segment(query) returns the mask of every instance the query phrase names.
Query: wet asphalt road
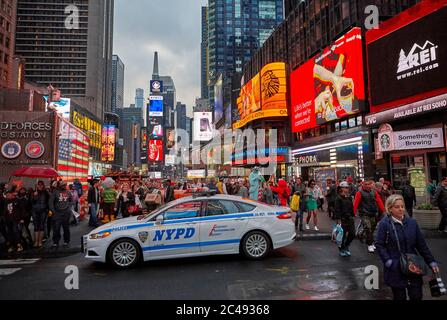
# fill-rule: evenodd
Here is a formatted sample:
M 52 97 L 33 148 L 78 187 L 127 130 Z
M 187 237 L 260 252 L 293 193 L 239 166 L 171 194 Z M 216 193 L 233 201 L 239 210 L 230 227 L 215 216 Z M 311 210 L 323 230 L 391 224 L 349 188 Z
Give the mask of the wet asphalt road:
M 341 258 L 335 245 L 326 240 L 298 241 L 288 247 L 274 252 L 268 259 L 258 262 L 248 261 L 238 256 L 220 256 L 147 262 L 132 270 L 118 271 L 107 266 L 86 261 L 81 254 L 55 258 L 48 258 L 22 265 L 16 265 L 0 260 L 0 299 L 64 299 L 68 300 L 85 299 L 111 299 L 214 300 L 233 300 L 237 299 L 262 300 L 266 299 L 271 300 L 371 299 L 390 300 L 392 295 L 380 276 L 379 290 L 366 290 L 364 285 L 367 274 L 363 273 L 366 266 L 375 265 L 383 269 L 377 256 L 366 252 L 365 246 L 356 241 L 352 247 L 352 258 Z M 429 239 L 428 242 L 436 258 L 441 262 L 444 277 L 447 281 L 447 239 Z M 79 269 L 79 290 L 66 290 L 64 284 L 66 276 L 65 267 L 69 265 L 76 265 Z M 13 273 L 1 272 L 5 268 L 9 270 L 16 269 Z M 425 297 L 430 298 L 427 286 Z

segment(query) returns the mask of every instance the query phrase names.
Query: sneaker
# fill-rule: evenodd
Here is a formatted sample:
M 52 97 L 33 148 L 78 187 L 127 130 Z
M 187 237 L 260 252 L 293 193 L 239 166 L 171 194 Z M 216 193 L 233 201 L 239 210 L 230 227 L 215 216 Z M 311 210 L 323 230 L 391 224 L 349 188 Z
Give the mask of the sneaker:
M 347 255 L 347 256 L 351 256 L 351 253 L 349 249 L 346 249 L 345 252 Z
M 339 256 L 340 255 L 342 257 L 348 257 L 348 255 L 346 251 L 344 250 L 340 250 Z
M 12 253 L 14 250 L 11 246 L 8 250 L 8 253 Z
M 319 231 L 319 229 L 316 225 L 314 228 L 315 231 Z
M 65 247 L 68 247 L 69 245 L 70 244 L 66 242 L 62 245 Z
M 22 252 L 24 250 L 22 246 L 19 244 L 17 247 L 17 252 Z
M 376 248 L 374 244 L 373 244 L 372 246 L 375 252 Z
M 368 246 L 368 252 L 373 253 L 375 252 L 374 246 L 370 245 L 372 246 Z
M 307 229 L 305 230 L 310 230 L 310 227 L 307 223 L 305 228 Z
M 55 243 L 54 243 L 52 246 L 52 248 L 56 248 L 60 245 Z

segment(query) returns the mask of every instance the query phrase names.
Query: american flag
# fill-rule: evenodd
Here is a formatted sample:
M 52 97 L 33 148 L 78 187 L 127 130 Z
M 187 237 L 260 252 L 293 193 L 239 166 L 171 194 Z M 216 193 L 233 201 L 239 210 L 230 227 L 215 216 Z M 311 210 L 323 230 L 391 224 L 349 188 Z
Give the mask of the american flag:
M 89 157 L 89 141 L 88 137 L 73 125 L 65 120 L 61 119 L 61 126 L 58 155 L 58 166 L 57 170 L 66 181 L 74 181 L 74 179 L 78 179 L 82 182 L 86 182 L 88 177 Z

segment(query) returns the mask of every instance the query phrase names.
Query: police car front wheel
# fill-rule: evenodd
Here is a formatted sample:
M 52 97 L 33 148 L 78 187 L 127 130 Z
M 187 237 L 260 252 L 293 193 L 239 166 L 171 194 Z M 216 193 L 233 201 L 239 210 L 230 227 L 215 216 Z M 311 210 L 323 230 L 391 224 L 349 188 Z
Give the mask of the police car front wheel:
M 254 231 L 247 234 L 244 238 L 242 244 L 242 251 L 245 256 L 249 259 L 254 260 L 259 260 L 265 258 L 269 254 L 271 246 L 270 241 L 268 237 L 265 233 L 258 231 Z
M 136 242 L 130 239 L 122 239 L 112 244 L 108 252 L 108 257 L 113 266 L 124 269 L 133 267 L 139 262 L 140 258 L 140 251 Z

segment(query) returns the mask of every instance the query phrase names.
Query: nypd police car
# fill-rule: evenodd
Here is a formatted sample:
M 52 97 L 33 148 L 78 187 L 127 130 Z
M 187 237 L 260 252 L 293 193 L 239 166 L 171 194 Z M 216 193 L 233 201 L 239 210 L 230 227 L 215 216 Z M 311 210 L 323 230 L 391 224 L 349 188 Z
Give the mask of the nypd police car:
M 94 230 L 82 238 L 82 248 L 86 259 L 97 262 L 109 263 L 119 268 L 129 268 L 135 266 L 137 262 L 164 259 L 225 254 L 236 254 L 241 253 L 249 259 L 256 260 L 264 258 L 273 250 L 289 245 L 295 240 L 296 233 L 290 209 L 285 207 L 268 206 L 264 204 L 243 199 L 239 197 L 224 195 L 203 194 L 176 200 L 145 216 L 133 217 L 112 222 Z

